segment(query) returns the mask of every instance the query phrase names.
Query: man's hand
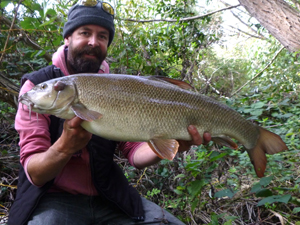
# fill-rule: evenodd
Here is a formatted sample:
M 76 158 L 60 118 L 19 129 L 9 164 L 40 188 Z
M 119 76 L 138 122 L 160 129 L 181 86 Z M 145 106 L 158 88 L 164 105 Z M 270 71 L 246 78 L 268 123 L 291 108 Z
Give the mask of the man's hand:
M 206 145 L 207 144 L 211 141 L 211 137 L 210 133 L 204 133 L 203 136 L 203 140 L 202 138 L 198 131 L 196 127 L 192 125 L 191 124 L 188 128 L 188 131 L 192 138 L 192 139 L 193 140 L 189 141 L 178 140 L 179 144 L 179 147 L 178 152 L 188 151 L 192 145 L 198 145 L 198 146 L 202 144 Z
M 81 123 L 84 121 L 78 117 L 75 117 L 69 120 L 65 120 L 62 134 L 58 141 L 60 144 L 60 151 L 72 155 L 86 146 L 90 140 L 92 136 L 92 134 L 87 131 L 83 128 L 81 127 Z

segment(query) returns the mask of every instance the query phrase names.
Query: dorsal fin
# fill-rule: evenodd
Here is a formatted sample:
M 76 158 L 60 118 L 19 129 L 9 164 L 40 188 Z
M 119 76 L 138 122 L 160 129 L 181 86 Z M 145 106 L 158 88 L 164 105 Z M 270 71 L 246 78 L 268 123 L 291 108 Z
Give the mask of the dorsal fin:
M 156 75 L 148 77 L 151 79 L 152 78 L 153 80 L 153 78 L 162 80 L 177 86 L 183 89 L 192 90 L 193 90 L 193 87 L 189 84 L 183 81 L 167 77 L 158 75 Z

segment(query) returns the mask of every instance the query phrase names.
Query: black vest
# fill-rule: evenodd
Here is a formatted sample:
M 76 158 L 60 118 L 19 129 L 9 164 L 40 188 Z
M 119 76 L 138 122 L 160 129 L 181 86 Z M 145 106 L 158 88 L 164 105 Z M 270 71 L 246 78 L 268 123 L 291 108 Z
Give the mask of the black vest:
M 121 169 L 113 160 L 114 153 L 117 143 L 97 136 L 93 135 L 91 140 L 88 144 L 87 148 L 89 152 L 92 177 L 93 182 L 99 194 L 114 203 L 123 211 L 134 220 L 140 221 L 144 220 L 144 212 L 141 199 L 138 193 L 128 182 Z M 26 224 L 37 205 L 40 199 L 49 189 L 53 183 L 54 180 L 50 181 L 41 187 L 36 187 L 30 183 L 26 176 L 23 166 L 21 164 L 19 173 L 18 186 L 16 198 L 10 210 L 9 215 L 8 225 L 17 225 Z M 64 76 L 60 69 L 59 69 L 54 66 L 49 66 L 40 70 L 23 76 L 21 80 L 21 85 L 23 85 L 28 79 L 36 85 L 47 80 Z M 51 140 L 52 144 L 58 139 L 61 134 L 64 120 L 50 115 L 51 123 L 49 129 L 51 136 Z

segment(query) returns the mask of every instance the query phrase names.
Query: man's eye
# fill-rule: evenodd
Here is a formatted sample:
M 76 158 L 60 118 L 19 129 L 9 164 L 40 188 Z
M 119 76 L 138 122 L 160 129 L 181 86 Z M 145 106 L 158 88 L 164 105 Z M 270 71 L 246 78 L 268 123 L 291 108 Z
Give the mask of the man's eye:
M 100 38 L 101 39 L 107 40 L 109 38 L 105 35 L 101 35 Z

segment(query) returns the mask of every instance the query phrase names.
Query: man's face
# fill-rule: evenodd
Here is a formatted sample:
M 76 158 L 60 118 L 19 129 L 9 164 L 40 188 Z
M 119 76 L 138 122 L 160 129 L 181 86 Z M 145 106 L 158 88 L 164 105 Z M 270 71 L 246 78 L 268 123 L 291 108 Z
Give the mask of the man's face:
M 107 53 L 107 49 L 109 38 L 109 31 L 105 28 L 95 25 L 85 25 L 76 29 L 69 37 L 65 38 L 65 44 L 68 45 L 68 63 L 71 70 L 70 73 L 94 73 L 98 72 L 101 64 L 106 57 Z

